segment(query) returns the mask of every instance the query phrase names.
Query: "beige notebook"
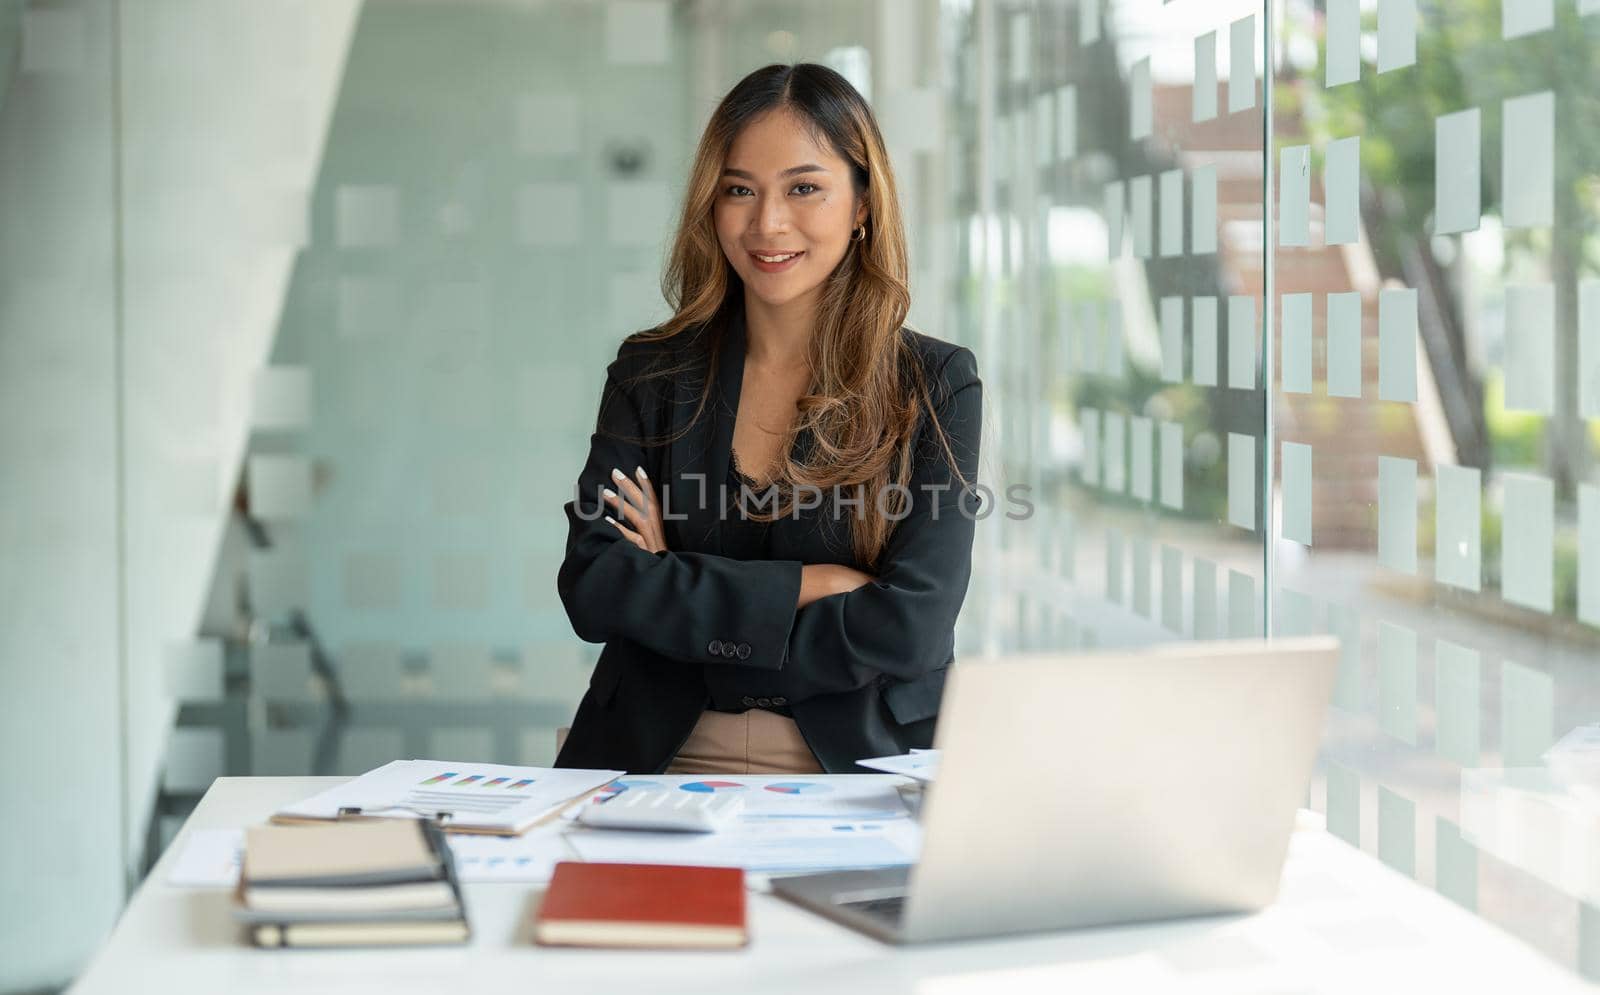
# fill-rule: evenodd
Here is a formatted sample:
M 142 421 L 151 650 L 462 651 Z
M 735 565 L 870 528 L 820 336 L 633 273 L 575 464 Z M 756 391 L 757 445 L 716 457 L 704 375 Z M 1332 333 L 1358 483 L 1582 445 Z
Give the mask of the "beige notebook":
M 251 885 L 369 884 L 436 879 L 443 876 L 442 860 L 428 840 L 424 826 L 415 820 L 364 821 L 322 826 L 262 826 L 247 828 L 242 878 Z

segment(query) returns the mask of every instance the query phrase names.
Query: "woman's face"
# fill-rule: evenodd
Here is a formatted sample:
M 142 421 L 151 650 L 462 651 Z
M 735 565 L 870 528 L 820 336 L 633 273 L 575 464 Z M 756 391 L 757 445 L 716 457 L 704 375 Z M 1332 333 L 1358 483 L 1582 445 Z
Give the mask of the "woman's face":
M 783 305 L 818 288 L 846 254 L 852 229 L 866 219 L 866 203 L 857 205 L 848 162 L 831 149 L 819 146 L 791 110 L 777 109 L 751 122 L 734 140 L 725 163 L 714 208 L 714 220 L 722 250 L 749 291 L 771 306 Z

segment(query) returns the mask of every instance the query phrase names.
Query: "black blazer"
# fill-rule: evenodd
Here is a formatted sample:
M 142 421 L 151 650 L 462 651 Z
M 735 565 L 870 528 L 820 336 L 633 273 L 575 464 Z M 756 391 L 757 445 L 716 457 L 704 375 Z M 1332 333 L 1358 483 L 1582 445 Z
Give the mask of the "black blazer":
M 732 663 L 771 672 L 802 734 L 827 772 L 863 772 L 854 761 L 930 746 L 947 668 L 953 660 L 954 626 L 968 583 L 978 494 L 962 491 L 925 420 L 915 442 L 910 512 L 896 524 L 877 570 L 858 563 L 851 549 L 848 515 L 834 516 L 832 503 L 772 522 L 770 560 L 741 560 L 719 554 L 718 486 L 726 479 L 746 352 L 742 306 L 728 318 L 680 334 L 666 343 L 624 342 L 607 371 L 597 426 L 574 500 L 565 505 L 570 532 L 556 585 L 577 636 L 605 644 L 556 765 L 661 773 L 685 741 L 709 700 L 704 665 Z M 942 425 L 965 480 L 976 483 L 983 390 L 972 351 L 904 328 L 919 358 Z M 642 465 L 662 498 L 667 551 L 649 554 L 622 538 L 603 516 L 610 510 L 599 497 L 614 467 L 630 474 Z M 825 597 L 796 611 L 803 564 L 843 563 L 878 577 L 853 592 Z M 694 416 L 709 367 L 717 381 L 704 414 L 684 436 L 664 446 L 633 444 L 676 433 Z M 692 368 L 683 375 L 637 382 L 635 377 L 652 362 L 680 365 L 692 356 Z

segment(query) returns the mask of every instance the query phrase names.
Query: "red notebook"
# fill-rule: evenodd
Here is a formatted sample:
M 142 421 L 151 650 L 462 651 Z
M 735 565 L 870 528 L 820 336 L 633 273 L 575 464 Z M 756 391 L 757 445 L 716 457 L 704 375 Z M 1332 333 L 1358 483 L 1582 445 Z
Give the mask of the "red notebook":
M 643 864 L 559 862 L 535 919 L 535 939 L 540 945 L 610 947 L 734 948 L 748 943 L 743 869 Z

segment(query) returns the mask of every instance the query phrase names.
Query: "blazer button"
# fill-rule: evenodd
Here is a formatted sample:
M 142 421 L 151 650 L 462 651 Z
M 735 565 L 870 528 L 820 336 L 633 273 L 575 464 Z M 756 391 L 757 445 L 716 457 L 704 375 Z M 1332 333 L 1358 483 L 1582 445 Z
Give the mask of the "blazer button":
M 713 656 L 719 656 L 723 655 L 724 645 L 722 641 L 713 639 L 707 646 L 707 652 Z
M 771 699 L 773 705 L 780 706 L 786 705 L 787 701 L 786 697 L 778 696 Z
M 742 660 L 748 659 L 752 651 L 750 644 L 742 642 L 737 645 L 735 652 L 738 658 Z
M 724 658 L 735 658 L 737 651 L 735 643 L 728 641 L 723 643 L 721 651 Z
M 770 707 L 773 703 L 772 699 L 765 697 L 760 697 L 755 701 L 758 706 L 763 708 Z
M 747 707 L 754 707 L 756 704 L 756 699 L 750 696 L 745 696 L 741 698 L 741 704 Z

